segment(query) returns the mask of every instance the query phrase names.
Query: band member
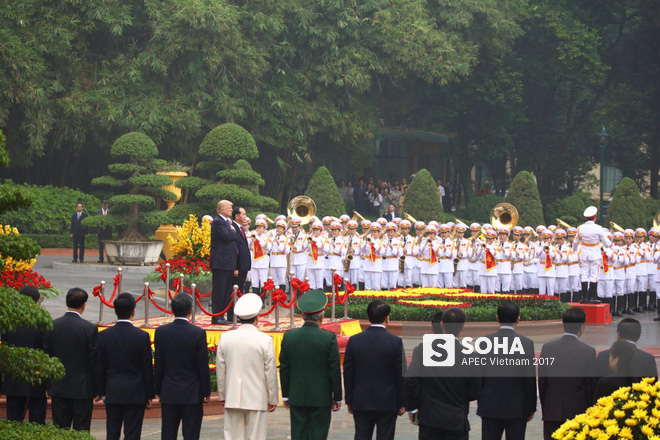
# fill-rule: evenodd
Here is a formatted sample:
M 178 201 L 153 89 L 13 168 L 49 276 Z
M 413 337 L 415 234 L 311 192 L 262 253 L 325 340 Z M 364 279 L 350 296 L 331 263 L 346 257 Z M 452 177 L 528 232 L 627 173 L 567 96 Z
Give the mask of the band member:
M 654 228 L 649 229 L 649 245 L 651 258 L 647 266 L 647 270 L 649 281 L 650 296 L 649 305 L 649 310 L 656 310 L 657 308 L 656 278 L 657 272 L 657 268 L 654 260 L 655 256 L 658 251 L 658 240 L 660 237 L 660 233 Z
M 495 243 L 496 232 L 490 228 L 485 231 L 485 243 L 477 245 L 477 257 L 480 261 L 482 267 L 480 275 L 480 289 L 482 293 L 487 293 L 494 294 L 496 289 L 497 275 L 497 259 L 499 256 L 498 247 Z
M 365 261 L 365 255 L 360 252 L 359 280 L 359 284 L 360 290 L 365 290 L 364 266 Z M 364 240 L 370 233 L 371 226 L 371 222 L 368 220 L 363 220 L 361 223 L 362 234 L 360 244 L 360 248 Z
M 342 231 L 346 230 L 348 222 L 352 219 L 346 214 L 344 214 L 339 217 L 339 218 L 341 225 L 341 231 L 344 232 Z
M 552 244 L 553 232 L 547 228 L 541 235 L 542 242 L 537 249 L 536 257 L 539 259 L 538 270 L 539 294 L 544 295 L 553 296 L 556 274 L 555 261 L 558 257 L 555 248 Z
M 611 243 L 605 236 L 600 226 L 594 223 L 598 212 L 596 207 L 590 206 L 584 211 L 584 215 L 586 222 L 578 227 L 578 232 L 575 240 L 573 244 L 573 252 L 578 253 L 578 247 L 582 248 L 579 251 L 581 271 L 581 282 L 582 302 L 598 303 L 597 297 L 597 289 L 598 273 L 602 257 L 600 247 L 602 245 L 610 247 Z
M 412 287 L 413 283 L 412 281 L 413 269 L 416 261 L 418 261 L 414 253 L 414 247 L 415 237 L 410 236 L 411 222 L 407 220 L 402 220 L 400 224 L 401 238 L 402 257 L 405 257 L 404 264 L 404 271 L 398 275 L 398 286 L 403 287 Z
M 613 299 L 615 303 L 614 308 L 613 316 L 623 316 L 623 312 L 626 308 L 625 268 L 626 256 L 626 250 L 623 246 L 624 240 L 624 234 L 618 231 L 613 233 L 612 260 L 612 265 Z
M 333 221 L 330 226 L 330 234 L 325 243 L 326 257 L 325 274 L 325 282 L 328 290 L 330 292 L 333 281 L 333 273 L 331 269 L 335 268 L 335 273 L 340 274 L 342 273 L 342 257 L 341 250 L 343 246 L 343 239 L 340 235 L 341 226 L 339 222 Z
M 626 291 L 627 307 L 624 313 L 633 315 L 636 312 L 638 312 L 637 305 L 637 295 L 636 291 L 637 277 L 637 265 L 640 261 L 639 249 L 634 241 L 634 232 L 631 228 L 624 231 L 624 236 L 626 252 L 626 262 L 625 266 L 626 274 Z
M 568 302 L 570 298 L 567 294 L 568 276 L 568 265 L 570 249 L 569 245 L 565 243 L 566 237 L 567 235 L 565 230 L 561 229 L 555 229 L 555 237 L 557 254 L 556 265 L 556 276 L 555 281 L 554 296 L 559 296 L 562 302 Z
M 415 223 L 415 231 L 416 235 L 415 240 L 413 244 L 413 254 L 417 257 L 413 261 L 413 267 L 412 282 L 414 287 L 416 286 L 418 287 L 422 285 L 421 280 L 421 257 L 419 253 L 419 247 L 421 243 L 422 238 L 426 230 L 426 224 L 420 220 Z
M 612 313 L 614 305 L 613 296 L 613 271 L 612 266 L 613 252 L 611 246 L 607 248 L 603 247 L 601 249 L 602 255 L 602 259 L 599 272 L 598 295 L 602 302 L 609 304 Z M 605 234 L 610 241 L 613 239 L 612 234 L 606 229 Z
M 538 292 L 538 258 L 536 258 L 536 250 L 538 242 L 532 240 L 534 229 L 528 226 L 523 229 L 523 232 L 525 237 L 526 247 L 526 251 L 523 266 L 523 292 L 527 294 L 536 293 Z
M 349 255 L 353 255 L 349 265 L 349 271 L 345 271 L 343 277 L 353 284 L 357 286 L 359 282 L 359 273 L 362 259 L 360 257 L 360 248 L 361 238 L 356 234 L 357 228 L 357 223 L 354 219 L 347 222 L 347 231 L 348 231 L 341 249 L 342 259 L 342 265 L 344 264 Z
M 508 241 L 510 230 L 506 227 L 501 227 L 498 232 L 499 242 L 497 243 L 499 256 L 497 260 L 497 273 L 496 292 L 507 293 L 511 290 L 511 258 L 513 247 L 511 242 Z
M 326 250 L 325 243 L 325 239 L 322 234 L 323 226 L 321 223 L 317 222 L 312 225 L 312 232 L 308 239 L 307 243 L 304 244 L 304 249 L 307 254 L 307 262 L 306 266 L 307 270 L 307 276 L 309 279 L 309 284 L 311 289 L 323 289 L 323 278 L 325 267 L 325 254 Z
M 479 236 L 481 233 L 481 226 L 477 223 L 473 223 L 470 225 L 471 237 L 468 246 L 468 260 L 467 287 L 476 292 L 480 291 L 479 287 L 480 283 L 479 277 L 481 264 L 476 257 L 477 245 L 481 243 Z
M 453 259 L 456 258 L 457 252 L 454 241 L 450 237 L 451 226 L 447 224 L 443 224 L 440 228 L 441 242 L 441 246 L 438 251 L 439 255 L 438 255 L 440 262 L 438 272 L 438 279 L 437 286 L 441 288 L 453 288 Z
M 635 235 L 636 243 L 639 249 L 640 261 L 636 269 L 637 282 L 636 283 L 636 291 L 638 296 L 637 309 L 641 311 L 645 311 L 650 310 L 647 304 L 647 291 L 649 283 L 648 270 L 648 264 L 652 259 L 649 244 L 644 241 L 647 234 L 646 230 L 642 228 L 636 228 Z
M 276 222 L 275 235 L 272 242 L 270 257 L 271 273 L 275 286 L 276 285 L 283 289 L 287 282 L 286 267 L 287 269 L 287 255 L 290 251 L 289 241 L 285 234 L 286 227 L 286 223 L 283 219 Z
M 255 221 L 256 231 L 248 234 L 248 246 L 251 252 L 252 262 L 249 275 L 253 290 L 255 293 L 259 294 L 263 283 L 267 281 L 270 259 L 269 254 L 271 251 L 272 244 L 266 231 L 267 227 L 267 223 L 265 219 L 261 218 Z
M 365 288 L 367 290 L 380 290 L 381 285 L 382 262 L 381 258 L 383 250 L 379 237 L 381 230 L 381 226 L 376 222 L 371 223 L 370 235 L 363 240 L 360 249 L 360 254 L 364 256 L 363 265 Z
M 430 224 L 426 229 L 426 233 L 419 238 L 419 242 L 418 255 L 420 259 L 420 267 L 421 287 L 437 287 L 438 272 L 439 252 L 441 252 L 441 242 L 436 238 L 437 230 L 436 226 Z
M 300 219 L 294 218 L 290 221 L 291 227 L 291 234 L 289 243 L 291 248 L 290 265 L 290 271 L 293 272 L 295 278 L 304 279 L 307 260 L 307 255 L 306 250 L 308 245 L 307 234 L 301 230 L 301 223 Z
M 515 226 L 512 230 L 513 241 L 512 246 L 512 253 L 511 257 L 512 261 L 512 279 L 511 288 L 515 293 L 522 292 L 523 286 L 523 278 L 524 266 L 523 264 L 526 248 L 525 244 L 521 240 L 523 232 L 523 228 L 519 226 Z
M 383 250 L 382 255 L 383 262 L 382 263 L 381 288 L 385 290 L 395 289 L 399 271 L 399 258 L 401 254 L 401 248 L 400 241 L 396 236 L 396 225 L 392 222 L 386 224 L 386 237 L 383 238 L 382 243 Z
M 330 227 L 332 222 L 332 218 L 330 216 L 326 216 L 322 218 L 323 230 L 322 234 L 324 238 L 328 238 L 331 237 L 331 232 Z
M 459 224 L 455 226 L 455 236 L 456 258 L 458 258 L 458 264 L 457 264 L 453 282 L 454 287 L 461 288 L 467 288 L 467 278 L 469 262 L 468 259 L 468 251 L 469 241 L 463 237 L 467 228 L 465 224 Z
M 577 228 L 573 227 L 568 227 L 567 232 L 568 242 L 571 247 L 568 268 L 569 275 L 568 282 L 568 289 L 571 294 L 571 302 L 577 302 L 578 300 L 576 296 L 581 289 L 580 278 L 580 273 L 579 258 L 577 253 L 573 251 L 573 246 L 577 233 Z

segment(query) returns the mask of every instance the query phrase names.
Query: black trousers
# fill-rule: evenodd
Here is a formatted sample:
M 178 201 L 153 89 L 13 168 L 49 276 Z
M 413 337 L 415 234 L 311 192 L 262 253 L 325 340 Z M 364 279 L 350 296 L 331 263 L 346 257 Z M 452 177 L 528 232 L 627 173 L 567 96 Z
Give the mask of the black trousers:
M 241 292 L 242 293 L 246 293 L 245 291 L 245 287 L 247 275 L 248 271 L 239 271 L 239 273 L 238 277 L 234 277 L 232 286 L 233 288 L 233 285 L 238 285 L 238 287 Z M 261 287 L 259 286 L 252 286 L 255 287 Z
M 29 413 L 29 422 L 45 424 L 47 401 L 46 397 L 31 397 L 21 396 L 7 396 L 7 419 L 10 421 L 24 421 L 26 409 Z
M 218 313 L 225 309 L 230 304 L 233 288 L 232 290 L 233 282 L 233 270 L 212 270 L 212 313 Z M 233 320 L 233 309 L 232 307 L 226 315 L 228 320 Z
M 469 440 L 469 431 L 456 431 L 432 427 L 421 425 L 419 425 L 419 440 Z
M 93 406 L 93 399 L 76 399 L 57 397 L 52 397 L 52 412 L 53 422 L 55 426 L 68 429 L 72 428 L 75 430 L 86 431 L 90 430 Z
M 553 440 L 552 435 L 556 430 L 560 428 L 563 423 L 564 422 L 548 421 L 543 421 L 543 430 L 544 440 Z
M 503 434 L 506 433 L 506 440 L 524 440 L 527 423 L 526 419 L 522 418 L 508 419 L 502 419 L 482 417 L 482 440 L 501 440 Z
M 377 428 L 376 440 L 392 440 L 394 439 L 397 416 L 397 412 L 375 411 L 354 411 L 353 415 L 355 426 L 355 440 L 371 440 L 373 435 L 374 428 Z
M 182 425 L 182 432 L 184 440 L 196 440 L 200 438 L 201 427 L 203 416 L 203 406 L 200 402 L 199 404 L 184 405 L 172 404 L 162 404 L 161 410 L 162 426 L 161 440 L 176 440 L 180 423 Z
M 121 436 L 122 423 L 124 427 L 124 440 L 140 440 L 145 410 L 145 404 L 138 405 L 120 404 L 106 404 L 106 426 L 107 440 L 119 440 Z
M 84 259 L 85 247 L 85 236 L 82 234 L 73 234 L 73 260 L 76 261 L 80 259 L 81 263 Z
M 103 240 L 108 240 L 112 239 L 112 231 L 101 231 L 103 232 L 97 234 L 98 239 L 99 253 L 99 260 L 103 261 L 104 257 L 104 245 L 102 241 Z

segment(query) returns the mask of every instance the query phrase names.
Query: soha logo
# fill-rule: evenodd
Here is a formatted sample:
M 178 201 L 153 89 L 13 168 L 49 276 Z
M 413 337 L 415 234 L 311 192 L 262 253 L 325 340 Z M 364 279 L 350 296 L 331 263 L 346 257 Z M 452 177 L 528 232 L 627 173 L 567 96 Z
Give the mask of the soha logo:
M 423 337 L 423 365 L 426 367 L 447 367 L 455 365 L 456 355 L 456 344 L 457 338 L 450 334 L 425 334 Z M 525 355 L 520 337 L 508 338 L 509 337 L 491 339 L 486 337 L 480 337 L 475 340 L 470 337 L 464 337 L 461 343 L 461 354 L 470 355 L 476 352 L 480 355 Z
M 425 334 L 423 337 L 423 365 L 426 367 L 445 367 L 454 366 L 455 363 L 456 339 L 452 334 Z

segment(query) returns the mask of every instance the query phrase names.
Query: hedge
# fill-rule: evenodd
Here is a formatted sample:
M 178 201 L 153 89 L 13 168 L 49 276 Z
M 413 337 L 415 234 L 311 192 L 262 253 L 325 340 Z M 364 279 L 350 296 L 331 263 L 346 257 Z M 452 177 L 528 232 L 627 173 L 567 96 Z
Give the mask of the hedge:
M 518 225 L 536 227 L 544 222 L 543 212 L 543 208 L 537 186 L 533 176 L 527 171 L 521 171 L 515 177 L 510 184 L 508 193 L 505 201 L 511 204 L 517 209 L 519 216 Z
M 499 203 L 504 202 L 504 198 L 494 195 L 485 195 L 487 196 L 476 197 L 469 202 L 463 214 L 462 214 L 466 219 L 470 219 L 471 222 L 477 222 L 481 224 L 490 222 L 490 213 L 493 207 Z
M 32 239 L 42 248 L 72 248 L 73 244 L 72 238 L 68 234 L 64 235 L 46 234 L 21 234 L 21 235 Z M 98 238 L 95 232 L 92 234 L 88 234 L 85 240 L 85 245 L 86 249 L 98 249 Z M 114 238 L 116 239 L 116 233 Z
M 448 221 L 447 216 L 443 211 L 441 199 L 433 177 L 429 171 L 425 169 L 421 169 L 416 174 L 405 193 L 404 204 L 403 210 L 419 221 L 423 221 L 428 224 L 429 221 L 434 220 L 441 222 Z
M 258 158 L 259 154 L 255 141 L 251 134 L 241 126 L 233 123 L 225 123 L 214 128 L 208 133 L 200 145 L 199 152 L 201 156 L 214 160 L 239 159 L 254 159 Z
M 338 217 L 346 213 L 343 199 L 340 194 L 336 184 L 330 172 L 325 166 L 320 166 L 312 177 L 308 187 L 305 192 L 305 195 L 311 198 L 315 202 L 317 209 L 316 216 L 320 218 L 324 216 L 331 216 Z
M 41 425 L 36 423 L 18 422 L 0 421 L 0 437 L 4 440 L 93 440 L 96 439 L 92 435 L 85 431 L 77 431 L 69 429 L 63 429 L 50 425 Z
M 545 207 L 545 214 L 546 224 L 555 224 L 557 217 L 570 225 L 576 227 L 584 221 L 583 214 L 585 209 L 589 206 L 594 204 L 594 202 L 587 193 L 578 191 L 565 198 L 555 200 Z
M 629 228 L 633 229 L 646 226 L 644 203 L 643 199 L 635 182 L 631 179 L 626 177 L 622 179 L 618 186 L 608 209 L 607 216 L 607 222 L 611 221 L 616 223 L 624 228 Z

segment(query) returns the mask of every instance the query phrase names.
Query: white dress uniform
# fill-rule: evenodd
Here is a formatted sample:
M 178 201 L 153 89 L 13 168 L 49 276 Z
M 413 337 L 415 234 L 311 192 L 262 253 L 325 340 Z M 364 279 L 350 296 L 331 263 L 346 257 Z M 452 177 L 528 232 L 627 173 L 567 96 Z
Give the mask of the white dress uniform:
M 621 297 L 625 297 L 625 270 L 626 252 L 624 247 L 613 245 L 612 248 L 611 267 L 612 275 L 612 280 L 613 284 L 612 289 L 613 296 Z M 625 308 L 625 303 L 623 304 L 619 303 L 618 311 Z
M 480 286 L 480 274 L 481 264 L 477 256 L 479 246 L 483 243 L 480 239 L 473 240 L 470 238 L 468 241 L 468 246 L 467 250 L 468 260 L 467 285 L 469 287 L 471 286 L 476 291 L 478 290 L 477 287 Z
M 344 277 L 357 287 L 357 283 L 359 282 L 359 274 L 362 261 L 360 250 L 361 238 L 356 234 L 346 236 L 341 250 L 342 256 L 342 269 L 343 267 L 343 261 L 346 257 L 350 248 L 352 249 L 353 257 L 348 272 L 344 272 Z
M 420 277 L 421 287 L 437 287 L 438 273 L 440 258 L 438 255 L 442 246 L 440 240 L 436 238 L 429 243 L 429 239 L 422 237 L 418 248 L 418 256 L 420 260 Z
M 513 244 L 508 240 L 504 242 L 497 242 L 499 256 L 497 260 L 497 273 L 496 292 L 505 293 L 511 291 L 511 277 L 512 273 L 511 264 L 511 257 L 513 252 Z
M 521 241 L 515 242 L 515 240 L 512 244 L 512 252 L 511 259 L 513 260 L 512 279 L 511 290 L 517 292 L 521 292 L 523 288 L 524 261 L 526 253 L 527 248 L 525 244 Z
M 541 295 L 554 296 L 554 288 L 556 275 L 555 262 L 557 255 L 554 246 L 550 245 L 547 253 L 545 250 L 545 244 L 540 243 L 535 254 L 538 259 L 538 271 L 539 293 Z M 550 263 L 546 268 L 546 261 Z
M 271 251 L 271 242 L 267 233 L 263 232 L 260 236 L 253 232 L 254 238 L 252 234 L 248 236 L 248 246 L 250 250 L 252 259 L 250 273 L 249 271 L 250 281 L 253 289 L 261 289 L 265 281 L 267 281 L 270 264 L 270 259 L 269 254 Z
M 444 288 L 453 288 L 453 271 L 454 273 L 453 259 L 456 258 L 457 252 L 456 244 L 455 240 L 447 239 L 441 240 L 441 246 L 439 249 L 439 253 L 438 257 L 440 261 L 438 272 L 438 278 L 437 287 Z
M 604 248 L 604 252 L 605 256 L 601 258 L 601 262 L 599 274 L 598 295 L 601 298 L 611 298 L 613 295 L 614 271 L 612 265 L 612 261 L 614 256 L 614 252 L 611 247 L 609 248 Z M 605 266 L 605 262 L 607 262 L 607 269 Z
M 523 290 L 530 291 L 534 289 L 538 289 L 539 284 L 538 279 L 538 265 L 539 261 L 537 255 L 538 242 L 528 242 L 525 257 L 527 264 L 523 264 Z
M 381 288 L 387 290 L 396 288 L 396 285 L 399 273 L 399 258 L 401 255 L 401 246 L 399 238 L 395 237 L 391 238 L 383 237 L 382 242 L 383 249 L 382 256 L 382 265 Z
M 323 289 L 323 284 L 325 265 L 326 261 L 325 256 L 327 250 L 325 246 L 326 239 L 321 235 L 315 238 L 312 233 L 304 248 L 307 255 L 306 272 L 307 276 L 309 279 L 309 285 L 311 289 Z M 316 248 L 316 257 L 313 251 L 314 245 Z
M 364 280 L 366 290 L 380 290 L 381 286 L 382 258 L 381 257 L 382 250 L 380 239 L 367 237 L 361 242 L 360 253 L 364 256 L 363 265 Z
M 480 278 L 480 289 L 481 293 L 487 293 L 494 294 L 496 290 L 497 276 L 498 269 L 496 261 L 500 256 L 498 244 L 493 243 L 489 245 L 484 243 L 479 247 L 477 249 L 477 258 L 479 259 L 481 267 Z M 486 258 L 486 250 L 490 251 L 491 255 L 495 259 L 495 263 L 492 268 L 487 269 Z
M 304 231 L 300 230 L 298 234 L 291 234 L 293 244 L 291 245 L 290 270 L 294 274 L 293 276 L 301 280 L 304 280 L 307 261 L 307 255 L 306 251 L 308 242 L 307 235 Z
M 635 243 L 625 247 L 626 251 L 626 262 L 625 266 L 626 274 L 626 294 L 631 294 L 635 293 L 636 289 L 637 277 L 637 265 L 640 261 L 639 249 Z
M 579 258 L 581 270 L 581 283 L 597 283 L 601 258 L 600 246 L 610 247 L 611 243 L 604 234 L 602 227 L 590 220 L 578 227 L 578 232 L 573 247 L 573 252 L 579 253 Z
M 459 288 L 466 288 L 468 284 L 468 270 L 470 263 L 468 259 L 468 252 L 469 242 L 466 238 L 462 238 L 455 243 L 457 243 L 456 250 L 456 256 L 459 260 L 453 282 L 454 287 Z
M 409 234 L 401 237 L 402 255 L 406 256 L 404 266 L 404 272 L 398 274 L 398 286 L 403 287 L 412 287 L 413 283 L 413 270 L 416 261 L 419 261 L 414 253 L 414 246 L 415 238 Z
M 270 274 L 273 278 L 274 284 L 279 286 L 286 285 L 287 281 L 286 271 L 287 265 L 287 254 L 289 253 L 290 249 L 287 236 L 283 234 L 281 235 L 277 235 L 273 238 L 272 243 L 270 257 Z
M 648 265 L 652 258 L 649 243 L 642 241 L 638 245 L 640 253 L 640 262 L 637 267 L 637 283 L 636 290 L 640 295 L 640 307 L 646 305 L 646 292 L 649 286 Z M 635 232 L 639 237 L 640 231 L 645 235 L 647 233 L 644 229 L 640 228 Z
M 570 247 L 568 269 L 568 290 L 574 294 L 581 291 L 580 271 L 579 258 L 578 254 L 573 250 L 572 244 L 569 243 Z
M 556 274 L 554 291 L 555 295 L 564 296 L 568 289 L 568 265 L 571 246 L 565 242 L 562 246 L 556 246 L 557 253 L 556 266 Z
M 343 273 L 342 250 L 344 242 L 343 237 L 339 236 L 336 237 L 332 236 L 327 238 L 325 244 L 326 256 L 326 260 L 324 276 L 325 280 L 327 286 L 331 286 L 333 281 L 332 279 L 333 275 L 331 268 L 334 268 L 336 274 L 340 275 Z

